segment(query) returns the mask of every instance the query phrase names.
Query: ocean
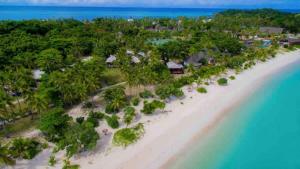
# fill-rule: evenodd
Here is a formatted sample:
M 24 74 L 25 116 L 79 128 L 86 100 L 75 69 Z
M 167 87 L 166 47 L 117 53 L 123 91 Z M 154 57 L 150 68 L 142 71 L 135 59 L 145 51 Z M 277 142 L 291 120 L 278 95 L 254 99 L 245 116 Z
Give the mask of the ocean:
M 300 76 L 300 62 L 274 76 L 236 109 L 229 114 L 217 127 L 200 141 L 194 144 L 191 149 L 182 154 L 170 169 L 264 169 L 300 169 Z
M 101 17 L 116 18 L 133 18 L 154 17 L 158 17 L 160 18 L 164 17 L 173 18 L 181 16 L 190 17 L 208 16 L 212 16 L 217 13 L 227 9 L 191 8 L 152 8 L 118 7 L 72 7 L 40 6 L 0 6 L 0 20 L 18 20 L 41 19 L 55 19 L 70 18 L 82 20 L 90 20 Z M 300 8 L 299 10 L 282 10 L 288 12 L 300 12 Z

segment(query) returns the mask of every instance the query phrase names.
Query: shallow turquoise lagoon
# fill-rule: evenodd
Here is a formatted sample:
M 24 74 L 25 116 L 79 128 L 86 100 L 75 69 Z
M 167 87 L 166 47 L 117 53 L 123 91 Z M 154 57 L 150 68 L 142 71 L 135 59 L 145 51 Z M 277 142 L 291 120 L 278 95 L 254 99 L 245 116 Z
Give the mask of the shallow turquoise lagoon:
M 276 75 L 257 91 L 238 108 L 234 111 L 213 131 L 202 139 L 202 141 L 191 146 L 190 150 L 180 156 L 175 164 L 170 168 L 179 169 L 300 169 L 300 63 L 299 63 Z

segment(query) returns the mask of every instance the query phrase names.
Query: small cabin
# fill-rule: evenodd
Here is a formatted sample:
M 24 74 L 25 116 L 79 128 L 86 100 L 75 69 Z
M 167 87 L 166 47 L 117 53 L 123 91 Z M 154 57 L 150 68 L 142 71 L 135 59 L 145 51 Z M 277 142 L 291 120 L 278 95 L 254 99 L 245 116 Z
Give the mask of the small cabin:
M 172 61 L 171 61 L 167 63 L 167 66 L 171 73 L 172 74 L 184 74 L 184 68 L 182 64 L 179 64 Z
M 110 55 L 106 60 L 106 64 L 111 67 L 113 66 L 113 64 L 116 60 L 116 56 L 114 55 Z
M 289 37 L 288 42 L 290 46 L 295 45 L 300 45 L 300 38 L 290 38 Z

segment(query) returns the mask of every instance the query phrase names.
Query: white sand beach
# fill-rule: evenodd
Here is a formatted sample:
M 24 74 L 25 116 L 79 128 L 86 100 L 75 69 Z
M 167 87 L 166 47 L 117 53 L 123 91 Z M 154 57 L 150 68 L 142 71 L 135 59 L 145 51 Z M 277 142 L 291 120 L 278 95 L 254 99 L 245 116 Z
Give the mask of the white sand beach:
M 176 100 L 168 103 L 165 110 L 169 112 L 162 112 L 149 116 L 141 115 L 138 122 L 144 123 L 145 131 L 145 135 L 136 143 L 126 148 L 115 147 L 110 144 L 112 136 L 103 136 L 101 131 L 105 126 L 101 125 L 97 130 L 101 133 L 101 139 L 98 144 L 96 150 L 91 152 L 79 155 L 71 159 L 71 163 L 79 164 L 81 169 L 151 169 L 166 168 L 168 162 L 172 162 L 175 156 L 187 147 L 188 144 L 195 138 L 199 139 L 199 136 L 208 132 L 224 118 L 228 112 L 253 92 L 274 74 L 279 72 L 293 63 L 300 62 L 300 50 L 291 52 L 278 54 L 276 58 L 270 60 L 264 63 L 259 63 L 251 69 L 243 72 L 235 76 L 237 80 L 229 80 L 228 86 L 221 86 L 214 84 L 207 86 L 208 94 L 201 94 L 194 90 L 190 92 L 184 87 L 185 98 L 181 100 Z M 61 168 L 62 164 L 60 161 L 55 167 L 48 167 L 48 160 L 51 153 L 50 150 L 46 150 L 30 161 L 18 161 L 15 168 L 41 169 L 50 168 Z M 226 76 L 232 75 L 232 73 L 228 73 Z M 59 153 L 57 157 L 62 156 Z

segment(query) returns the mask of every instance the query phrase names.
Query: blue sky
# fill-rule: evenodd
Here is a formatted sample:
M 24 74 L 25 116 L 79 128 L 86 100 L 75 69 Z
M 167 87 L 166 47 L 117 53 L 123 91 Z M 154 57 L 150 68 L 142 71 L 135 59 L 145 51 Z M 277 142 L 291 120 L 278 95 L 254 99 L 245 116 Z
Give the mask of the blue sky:
M 268 7 L 273 8 L 296 9 L 300 9 L 300 0 L 0 0 L 0 5 L 44 5 L 67 6 L 131 6 L 154 7 L 206 7 L 210 8 L 229 7 L 258 8 Z

